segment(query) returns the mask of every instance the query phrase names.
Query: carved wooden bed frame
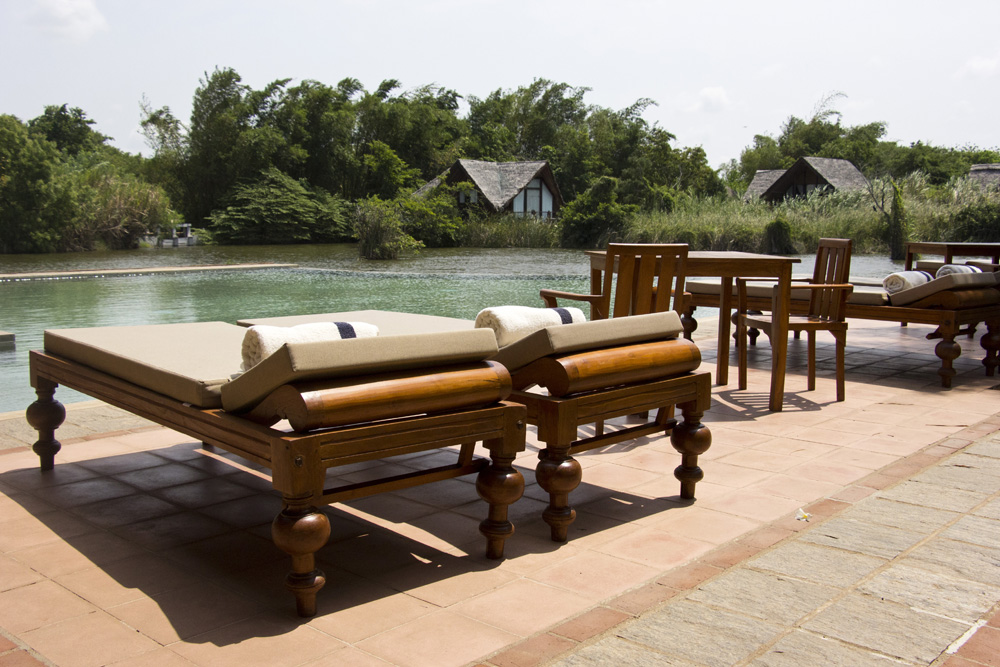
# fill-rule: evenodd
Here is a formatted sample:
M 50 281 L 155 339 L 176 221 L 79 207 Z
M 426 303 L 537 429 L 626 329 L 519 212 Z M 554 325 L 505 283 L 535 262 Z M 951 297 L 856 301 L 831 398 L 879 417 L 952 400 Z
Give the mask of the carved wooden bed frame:
M 511 464 L 525 445 L 525 409 L 520 405 L 488 398 L 482 407 L 454 409 L 447 398 L 468 391 L 471 382 L 495 385 L 499 394 L 510 391 L 510 376 L 500 364 L 486 362 L 440 369 L 434 372 L 398 373 L 372 377 L 373 383 L 359 384 L 352 389 L 328 388 L 314 382 L 304 386 L 285 385 L 264 401 L 267 405 L 248 415 L 233 415 L 221 409 L 201 409 L 76 362 L 40 351 L 30 351 L 30 378 L 38 398 L 27 410 L 27 420 L 40 434 L 32 449 L 39 455 L 42 470 L 51 470 L 60 445 L 54 434 L 65 418 L 65 408 L 53 397 L 57 386 L 61 384 L 266 467 L 271 471 L 273 487 L 282 494 L 283 508 L 271 525 L 274 544 L 291 556 L 293 566 L 285 579 L 301 617 L 316 614 L 316 594 L 325 584 L 325 575 L 315 565 L 315 552 L 325 545 L 330 534 L 328 518 L 316 507 L 478 472 L 476 490 L 489 505 L 488 516 L 479 526 L 487 541 L 487 557 L 502 559 L 505 539 L 514 532 L 506 508 L 523 494 L 523 477 Z M 334 488 L 324 488 L 327 468 L 456 445 L 461 445 L 455 464 Z M 358 423 L 324 428 L 331 402 L 352 405 Z M 302 430 L 279 430 L 269 425 L 286 416 L 308 423 Z M 395 413 L 418 415 L 364 423 L 365 418 L 378 419 L 387 404 Z M 472 456 L 476 441 L 488 448 L 491 460 Z M 371 387 L 377 382 L 380 400 L 371 401 Z

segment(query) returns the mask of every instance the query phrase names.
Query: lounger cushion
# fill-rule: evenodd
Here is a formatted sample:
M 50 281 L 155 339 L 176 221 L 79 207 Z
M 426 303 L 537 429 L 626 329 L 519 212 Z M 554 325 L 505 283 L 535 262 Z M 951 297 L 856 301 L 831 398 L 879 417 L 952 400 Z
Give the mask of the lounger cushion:
M 996 285 L 997 279 L 994 273 L 970 273 L 966 274 L 952 274 L 935 279 L 913 288 L 898 292 L 889 296 L 890 305 L 901 306 L 913 303 L 938 292 L 955 288 L 964 288 L 987 287 Z
M 261 325 L 284 326 L 293 326 L 306 323 L 339 321 L 364 322 L 377 326 L 381 336 L 456 331 L 473 329 L 473 321 L 439 316 L 373 310 L 355 311 L 278 317 L 239 319 L 238 324 L 242 326 Z
M 44 332 L 44 345 L 46 352 L 74 361 L 180 401 L 202 408 L 216 408 L 221 406 L 220 387 L 240 370 L 242 341 L 246 330 L 242 327 L 221 322 L 188 323 L 49 330 Z
M 664 339 L 675 338 L 684 331 L 679 316 L 675 311 L 624 317 L 548 327 L 529 335 L 502 349 L 493 357 L 512 372 L 538 359 L 546 356 Z
M 361 338 L 324 342 L 288 343 L 253 368 L 222 387 L 222 405 L 228 411 L 239 412 L 252 408 L 270 393 L 284 384 L 329 378 L 348 377 L 424 368 L 432 368 L 484 360 L 497 354 L 496 337 L 491 329 L 474 329 L 465 331 Z

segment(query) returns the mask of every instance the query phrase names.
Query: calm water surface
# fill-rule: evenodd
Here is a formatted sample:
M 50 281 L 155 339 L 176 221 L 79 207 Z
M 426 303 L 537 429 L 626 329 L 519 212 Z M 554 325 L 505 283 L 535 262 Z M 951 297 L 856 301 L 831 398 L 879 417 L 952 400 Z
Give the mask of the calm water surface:
M 39 255 L 0 255 L 0 273 L 238 264 L 268 262 L 298 264 L 298 268 L 98 278 L 0 282 L 0 329 L 16 334 L 16 346 L 0 347 L 0 413 L 23 410 L 35 397 L 28 383 L 27 350 L 42 348 L 42 331 L 57 328 L 202 321 L 234 322 L 243 318 L 371 309 L 430 314 L 471 319 L 484 307 L 507 304 L 541 306 L 537 291 L 544 287 L 581 292 L 589 291 L 589 262 L 580 250 L 494 249 L 428 249 L 398 262 L 359 261 L 354 245 L 310 245 L 306 246 L 214 247 Z M 855 257 L 853 275 L 879 277 L 899 268 L 883 257 Z M 56 396 L 65 403 L 90 399 L 83 395 L 61 387 Z M 812 260 L 809 255 L 796 273 L 810 273 Z M 716 317 L 710 309 L 697 309 L 698 317 Z

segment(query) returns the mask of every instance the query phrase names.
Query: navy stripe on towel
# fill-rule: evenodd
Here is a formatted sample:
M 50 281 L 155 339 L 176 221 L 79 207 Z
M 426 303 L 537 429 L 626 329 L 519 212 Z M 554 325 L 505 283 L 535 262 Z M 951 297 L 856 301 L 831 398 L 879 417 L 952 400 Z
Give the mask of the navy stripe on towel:
M 930 272 L 924 271 L 920 271 L 918 272 L 924 275 L 929 279 L 927 280 L 933 280 L 934 278 L 934 274 L 933 276 Z
M 348 339 L 357 337 L 354 326 L 347 322 L 334 322 L 338 329 L 342 339 Z
M 553 308 L 559 314 L 562 324 L 569 324 L 573 322 L 572 316 L 570 312 L 565 308 Z

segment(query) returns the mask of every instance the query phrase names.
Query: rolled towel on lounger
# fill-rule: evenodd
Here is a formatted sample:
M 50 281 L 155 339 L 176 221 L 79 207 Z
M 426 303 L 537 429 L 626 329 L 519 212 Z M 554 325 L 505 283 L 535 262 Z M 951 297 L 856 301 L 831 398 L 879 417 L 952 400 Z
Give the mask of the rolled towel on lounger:
M 484 309 L 476 317 L 475 328 L 492 328 L 496 334 L 498 346 L 502 348 L 536 331 L 555 325 L 585 322 L 586 317 L 580 308 L 539 308 L 520 306 L 502 306 Z
M 980 273 L 983 271 L 979 267 L 968 265 L 964 265 L 946 264 L 938 269 L 935 275 L 936 278 L 940 278 L 947 275 L 969 273 Z
M 908 271 L 896 272 L 889 275 L 883 280 L 883 287 L 889 295 L 921 285 L 930 281 L 935 277 L 927 271 L 918 271 L 912 270 Z
M 374 325 L 361 322 L 317 322 L 288 327 L 265 325 L 255 325 L 248 328 L 242 344 L 242 370 L 248 370 L 276 351 L 283 345 L 290 342 L 298 343 L 303 342 L 331 341 L 352 338 L 376 337 L 380 330 Z

